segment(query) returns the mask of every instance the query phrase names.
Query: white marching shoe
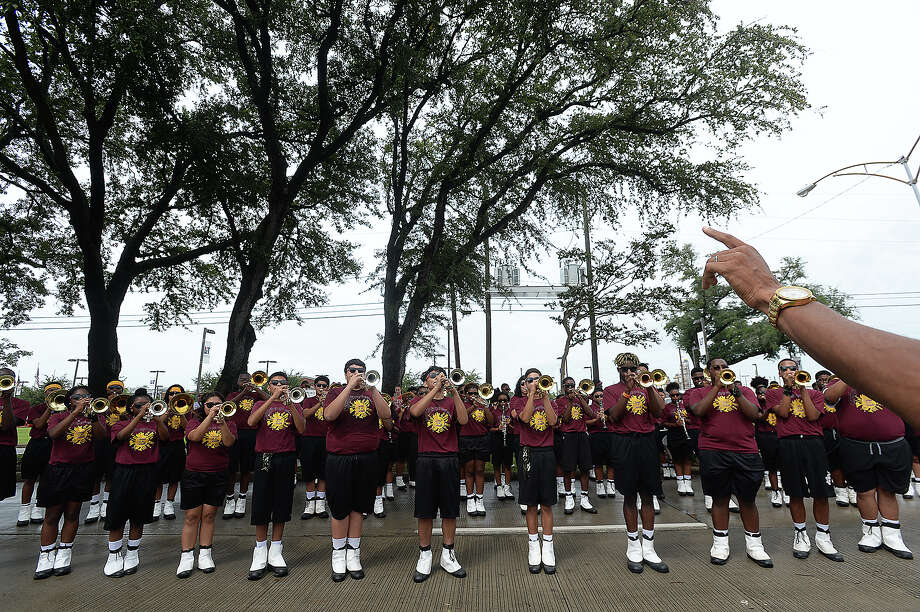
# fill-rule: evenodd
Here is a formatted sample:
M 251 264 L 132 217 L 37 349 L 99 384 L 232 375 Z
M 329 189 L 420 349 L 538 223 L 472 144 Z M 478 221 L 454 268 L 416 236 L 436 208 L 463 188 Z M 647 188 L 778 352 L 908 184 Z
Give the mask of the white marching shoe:
M 139 565 L 139 551 L 138 547 L 131 547 L 129 544 L 126 548 L 124 559 L 124 573 L 128 575 L 136 573 Z
M 882 541 L 881 528 L 877 521 L 873 524 L 867 524 L 863 523 L 862 530 L 863 534 L 858 543 L 858 549 L 863 552 L 876 552 L 882 545 Z
M 266 545 L 261 547 L 256 546 L 253 551 L 253 559 L 249 570 L 248 577 L 249 580 L 260 580 L 264 575 L 267 567 L 268 553 L 268 547 L 266 542 Z
M 44 579 L 52 575 L 55 562 L 56 554 L 55 548 L 48 551 L 41 551 L 38 560 L 36 568 L 33 577 L 36 580 Z
M 272 541 L 269 546 L 267 562 L 267 567 L 271 569 L 275 577 L 283 577 L 288 575 L 288 568 L 282 554 L 283 550 L 283 545 L 281 541 Z
M 184 579 L 190 577 L 194 568 L 194 550 L 180 552 L 180 561 L 176 572 L 177 578 Z
M 770 501 L 771 505 L 775 508 L 781 508 L 783 504 L 782 493 L 777 489 L 772 491 L 770 497 Z
M 160 519 L 162 511 L 162 503 L 159 501 L 155 501 L 153 504 L 153 511 L 152 515 L 153 521 L 157 521 Z
M 101 504 L 98 502 L 91 502 L 90 504 L 88 513 L 84 521 L 84 524 L 91 524 L 96 523 L 100 519 L 101 515 Z
M 557 481 L 557 495 L 562 495 L 566 494 L 564 482 L 562 481 Z
M 568 515 L 573 513 L 575 506 L 574 495 L 571 493 L 565 493 L 564 510 L 564 514 Z
M 43 522 L 45 514 L 45 508 L 41 507 L 36 504 L 31 509 L 30 516 L 30 520 L 31 524 L 40 524 Z
M 344 580 L 346 576 L 347 567 L 346 562 L 346 550 L 344 547 L 340 549 L 332 548 L 332 580 L 336 582 L 340 582 Z M 429 565 L 429 574 L 430 572 L 430 563 Z
M 223 508 L 222 519 L 227 520 L 233 518 L 234 514 L 235 504 L 235 499 L 231 496 L 226 497 L 224 509 Z
M 786 507 L 790 507 L 790 496 L 783 490 L 781 491 L 783 501 Z
M 100 519 L 104 519 L 106 518 L 107 510 L 108 499 L 104 499 L 100 504 Z
M 589 497 L 586 493 L 582 493 L 580 497 L 580 502 L 579 506 L 581 510 L 587 512 L 591 514 L 597 514 L 597 510 L 594 508 L 590 502 Z
M 443 546 L 440 561 L 440 567 L 450 574 L 458 578 L 465 578 L 467 574 L 457 559 L 454 548 L 452 546 L 449 548 Z
M 406 486 L 405 480 L 403 476 L 396 476 L 395 479 L 396 488 L 401 491 L 405 491 L 407 487 Z
M 659 502 L 657 495 L 653 495 L 652 497 L 654 513 L 657 514 L 655 515 L 660 514 L 661 510 Z
M 530 573 L 535 574 L 540 572 L 542 563 L 541 550 L 539 540 L 528 540 L 528 564 Z
M 857 494 L 855 490 L 851 487 L 847 487 L 847 492 L 849 504 L 854 507 L 858 506 L 857 505 Z
M 17 521 L 17 526 L 24 526 L 30 524 L 30 512 L 31 514 L 30 504 L 21 504 L 18 514 Z
M 466 498 L 467 506 L 466 510 L 469 516 L 473 517 L 477 516 L 476 500 L 474 496 L 470 496 Z
M 124 561 L 123 548 L 119 548 L 118 550 L 109 552 L 106 563 L 104 567 L 104 575 L 110 577 L 120 577 L 124 575 Z
M 210 546 L 206 547 L 200 547 L 198 555 L 197 564 L 198 569 L 207 574 L 215 571 L 215 564 L 212 557 L 212 550 Z
M 686 496 L 694 496 L 695 493 L 692 487 L 692 480 L 688 478 L 684 478 L 684 490 Z
M 416 486 L 416 481 L 414 480 L 408 480 L 408 486 L 411 488 L 415 488 Z
M 903 541 L 899 524 L 893 524 L 882 521 L 881 525 L 882 547 L 901 559 L 913 559 L 912 553 L 906 546 Z
M 834 486 L 835 498 L 835 502 L 837 506 L 842 507 L 849 507 L 849 500 L 847 491 L 846 487 L 838 487 Z
M 914 490 L 912 485 L 909 485 L 906 491 L 902 495 L 902 499 L 907 500 L 914 498 L 913 497 Z
M 174 502 L 167 499 L 163 504 L 163 518 L 167 520 L 175 520 L 176 516 L 174 508 Z
M 601 481 L 597 481 L 595 487 L 596 485 L 596 493 L 597 497 L 602 498 L 606 498 L 606 488 L 605 484 Z
M 635 573 L 641 573 L 643 570 L 643 548 L 638 535 L 634 537 L 627 534 L 627 549 L 626 554 L 627 562 L 627 566 L 630 572 Z
M 247 498 L 241 494 L 236 500 L 234 511 L 234 517 L 241 518 L 245 516 L 246 512 Z
M 793 556 L 798 559 L 804 559 L 808 557 L 811 549 L 811 543 L 805 529 L 800 529 L 794 529 L 793 552 Z
M 384 501 L 382 496 L 377 496 L 375 500 L 373 508 L 373 513 L 375 517 L 380 518 L 385 518 L 386 514 L 384 507 Z
M 644 534 L 640 534 L 642 557 L 643 563 L 655 571 L 661 573 L 669 573 L 669 568 L 660 558 L 657 554 L 654 548 L 654 536 L 648 537 Z
M 53 573 L 56 576 L 62 576 L 71 573 L 72 543 L 69 544 L 71 545 L 59 547 L 56 553 L 54 562 Z
M 677 481 L 677 492 L 679 496 L 683 496 L 685 495 L 684 480 L 682 477 L 679 477 Z
M 912 477 L 912 486 L 914 489 L 915 495 L 920 496 L 920 478 L 914 477 Z
M 503 484 L 506 499 L 514 499 L 514 495 L 512 491 L 511 486 L 510 484 L 505 484 L 504 486 Z
M 554 552 L 554 543 L 551 539 L 549 541 L 544 538 L 542 541 L 541 562 L 542 562 L 543 570 L 546 574 L 554 574 L 556 571 L 556 562 Z
M 461 499 L 467 499 L 467 492 L 465 482 L 461 481 L 459 487 L 460 485 L 460 495 Z
M 353 548 L 349 546 L 346 546 L 346 568 L 351 578 L 358 580 L 365 578 L 365 574 L 360 561 L 360 548 Z
M 707 511 L 711 512 L 713 503 L 713 498 L 709 495 L 704 495 L 704 501 L 705 507 Z
M 314 517 L 316 513 L 316 499 L 307 499 L 305 503 L 304 509 L 301 515 L 301 520 L 308 520 Z
M 481 517 L 486 515 L 486 512 L 482 495 L 477 494 L 475 497 L 475 503 L 476 511 L 477 515 Z
M 763 546 L 760 533 L 751 534 L 745 531 L 745 538 L 746 552 L 748 557 L 761 567 L 768 568 L 772 568 L 773 564 L 772 560 L 766 552 Z
M 389 500 L 394 500 L 395 498 L 394 486 L 392 482 L 385 484 L 384 493 L 385 497 Z
M 769 478 L 769 472 L 765 471 L 764 473 L 763 488 L 766 490 L 772 490 L 772 485 Z
M 317 498 L 315 506 L 316 514 L 317 518 L 328 518 L 328 511 L 325 497 L 321 498 Z
M 825 531 L 818 528 L 815 535 L 815 545 L 819 552 L 827 558 L 836 562 L 843 562 L 844 560 L 843 556 L 837 551 L 832 542 L 830 536 L 829 531 Z
M 425 582 L 431 573 L 433 555 L 429 545 L 428 550 L 420 550 L 420 553 L 413 579 L 417 583 Z
M 730 555 L 729 540 L 728 535 L 719 535 L 714 532 L 713 535 L 713 543 L 710 552 L 710 563 L 717 565 L 722 565 L 726 564 Z
M 612 499 L 616 497 L 616 493 L 614 481 L 608 480 L 607 479 L 605 487 L 606 486 L 607 497 Z

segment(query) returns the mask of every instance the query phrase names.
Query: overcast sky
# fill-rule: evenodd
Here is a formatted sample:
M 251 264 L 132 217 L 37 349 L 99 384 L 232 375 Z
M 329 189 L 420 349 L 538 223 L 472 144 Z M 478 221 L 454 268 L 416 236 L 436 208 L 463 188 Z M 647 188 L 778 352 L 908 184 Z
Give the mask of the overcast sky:
M 916 24 L 920 22 L 920 2 L 914 0 L 867 2 L 810 2 L 779 0 L 763 3 L 722 0 L 714 3 L 724 28 L 757 20 L 794 26 L 812 52 L 803 74 L 812 106 L 823 110 L 804 113 L 782 139 L 757 139 L 743 150 L 753 169 L 751 177 L 763 194 L 761 208 L 718 226 L 754 244 L 772 266 L 787 255 L 804 257 L 810 280 L 835 286 L 854 296 L 863 323 L 911 337 L 920 337 L 920 285 L 913 270 L 919 247 L 920 207 L 909 186 L 882 179 L 829 178 L 803 200 L 794 192 L 834 168 L 865 161 L 894 160 L 905 154 L 920 132 Z M 258 360 L 275 359 L 277 366 L 309 373 L 341 373 L 341 366 L 350 356 L 368 357 L 383 326 L 379 293 L 362 293 L 364 286 L 353 284 L 330 288 L 329 307 L 316 310 L 304 324 L 287 323 L 261 331 L 251 355 L 254 370 Z M 143 301 L 139 295 L 127 297 L 119 333 L 124 379 L 130 387 L 148 384 L 151 369 L 167 370 L 160 381 L 189 383 L 197 372 L 202 326 L 154 333 L 136 325 Z M 493 382 L 513 382 L 521 368 L 535 366 L 557 374 L 564 337 L 561 331 L 545 314 L 495 311 L 493 318 Z M 36 318 L 46 329 L 11 330 L 0 333 L 35 354 L 19 363 L 20 376 L 32 380 L 39 365 L 43 375 L 53 372 L 70 379 L 74 367 L 66 359 L 85 356 L 86 329 L 56 330 L 47 328 L 85 324 L 87 319 Z M 462 367 L 484 371 L 484 316 L 475 312 L 460 321 Z M 667 339 L 656 347 L 635 350 L 641 358 L 671 374 L 678 370 L 678 351 Z M 701 254 L 717 250 L 717 245 L 701 234 L 699 219 L 683 219 L 676 240 L 693 244 Z M 385 243 L 385 231 L 363 230 L 353 237 L 363 244 L 358 254 L 368 270 L 374 265 L 373 251 Z M 217 370 L 222 363 L 227 325 L 207 324 L 216 331 L 208 370 Z M 575 348 L 569 358 L 569 373 L 581 379 L 591 362 L 588 345 Z M 613 356 L 626 347 L 601 345 L 601 378 L 610 382 L 614 373 Z M 775 376 L 775 365 L 752 359 L 735 368 L 740 375 L 753 376 L 755 366 Z M 581 235 L 562 230 L 550 236 L 554 246 L 563 247 L 579 244 Z M 538 269 L 555 283 L 560 278 L 554 256 L 548 256 Z M 425 360 L 411 357 L 409 369 L 423 369 Z M 904 170 L 898 164 L 887 170 L 894 176 L 904 179 Z M 920 164 L 920 150 L 910 159 L 914 172 Z M 522 284 L 543 283 L 522 273 Z M 55 315 L 51 305 L 36 315 Z M 817 365 L 807 357 L 804 366 L 814 371 Z M 372 316 L 333 317 L 347 312 Z M 379 360 L 371 358 L 369 366 L 379 370 Z M 226 321 L 226 314 L 217 313 L 211 318 Z

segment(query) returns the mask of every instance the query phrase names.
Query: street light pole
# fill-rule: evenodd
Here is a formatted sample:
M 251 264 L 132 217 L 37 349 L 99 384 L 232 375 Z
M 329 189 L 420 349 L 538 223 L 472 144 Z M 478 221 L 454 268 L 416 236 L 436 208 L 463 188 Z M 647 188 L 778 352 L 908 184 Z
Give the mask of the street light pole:
M 588 292 L 588 305 L 590 342 L 593 373 L 599 371 L 598 346 L 596 328 L 593 267 L 592 260 L 588 210 L 586 200 L 582 196 L 582 205 L 586 262 L 586 277 Z
M 85 362 L 88 360 L 84 358 L 72 358 L 67 360 L 70 362 L 75 362 L 75 368 L 74 373 L 73 382 L 72 386 L 76 386 L 79 366 L 81 362 Z
M 200 354 L 198 374 L 196 381 L 196 396 L 200 394 L 200 385 L 202 373 L 204 355 L 206 343 L 206 336 L 209 334 L 216 334 L 215 330 L 204 327 L 203 330 Z
M 154 385 L 154 392 L 153 397 L 156 399 L 158 396 L 158 378 L 160 373 L 165 373 L 165 370 L 153 370 L 149 372 L 155 374 Z M 200 372 L 199 375 L 200 378 Z
M 489 255 L 489 246 L 488 239 L 484 240 L 485 295 L 484 304 L 486 333 L 485 334 L 485 382 L 491 384 L 492 378 L 492 337 L 491 288 L 491 273 Z

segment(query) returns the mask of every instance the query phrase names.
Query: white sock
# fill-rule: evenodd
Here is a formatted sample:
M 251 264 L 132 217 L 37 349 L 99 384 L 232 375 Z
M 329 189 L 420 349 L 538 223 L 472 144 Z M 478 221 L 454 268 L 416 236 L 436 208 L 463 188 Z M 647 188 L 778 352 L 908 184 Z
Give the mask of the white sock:
M 804 531 L 806 527 L 806 523 L 804 522 L 799 523 L 795 522 L 793 522 L 794 527 L 795 529 L 800 531 Z
M 326 497 L 326 492 L 324 491 L 317 491 L 316 493 L 316 497 L 319 499 L 325 499 Z
M 713 531 L 714 535 L 721 537 L 727 537 L 728 535 L 728 530 L 719 530 L 714 528 Z
M 44 546 L 40 546 L 41 553 L 42 552 L 49 552 L 55 549 L 55 544 L 51 544 L 51 545 Z
M 265 548 L 267 545 L 267 540 L 258 541 L 258 539 L 255 544 L 255 548 L 258 549 Z
M 109 551 L 111 552 L 115 552 L 121 549 L 122 547 L 122 541 L 118 540 L 120 541 L 111 542 L 113 541 L 108 542 Z
M 654 529 L 650 530 L 644 529 L 643 527 L 642 532 L 643 536 L 647 538 L 648 539 L 652 539 L 654 536 Z
M 348 537 L 347 540 L 347 545 L 353 548 L 354 549 L 358 549 L 360 546 L 360 542 L 361 538 L 359 537 L 354 538 L 352 537 Z
M 376 495 L 376 499 L 382 501 L 383 499 L 383 495 Z
M 332 538 L 333 550 L 339 550 L 345 548 L 346 544 L 347 538 Z
M 548 542 L 552 542 L 553 540 L 553 535 L 545 535 L 544 533 L 543 537 L 543 541 Z
M 92 496 L 91 501 L 92 504 L 96 504 L 100 502 L 101 494 L 96 494 Z
M 820 531 L 828 532 L 829 530 L 829 524 L 825 524 L 817 523 L 816 521 L 816 528 Z
M 134 540 L 129 537 L 128 541 L 127 543 L 129 548 L 139 548 L 139 547 L 141 543 L 141 538 Z
M 307 491 L 306 494 L 306 498 L 307 500 L 311 500 L 315 498 L 316 496 L 316 492 L 314 491 Z
M 246 494 L 244 493 L 239 493 L 238 497 L 241 499 L 246 499 Z
M 638 531 L 630 532 L 626 531 L 627 536 L 631 539 L 637 539 L 638 537 Z
M 539 540 L 539 537 L 537 533 L 532 533 L 534 534 L 528 534 L 529 540 L 530 541 L 535 542 Z

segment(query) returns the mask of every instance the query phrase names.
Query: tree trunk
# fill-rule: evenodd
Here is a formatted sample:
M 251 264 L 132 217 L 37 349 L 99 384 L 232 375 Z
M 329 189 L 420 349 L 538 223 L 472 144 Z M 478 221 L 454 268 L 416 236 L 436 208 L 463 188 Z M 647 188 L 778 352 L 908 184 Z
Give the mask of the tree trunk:
M 238 293 L 230 316 L 227 336 L 225 357 L 221 373 L 216 385 L 216 392 L 226 394 L 235 388 L 239 374 L 249 371 L 248 363 L 252 347 L 256 339 L 256 334 L 251 322 L 254 309 L 259 300 L 263 297 L 263 284 L 267 275 L 267 266 L 263 263 L 243 272 Z
M 85 294 L 91 321 L 87 341 L 88 384 L 93 395 L 97 397 L 104 396 L 107 383 L 118 378 L 122 365 L 118 347 L 117 327 L 119 318 L 121 302 L 115 307 L 104 297 L 88 290 Z

